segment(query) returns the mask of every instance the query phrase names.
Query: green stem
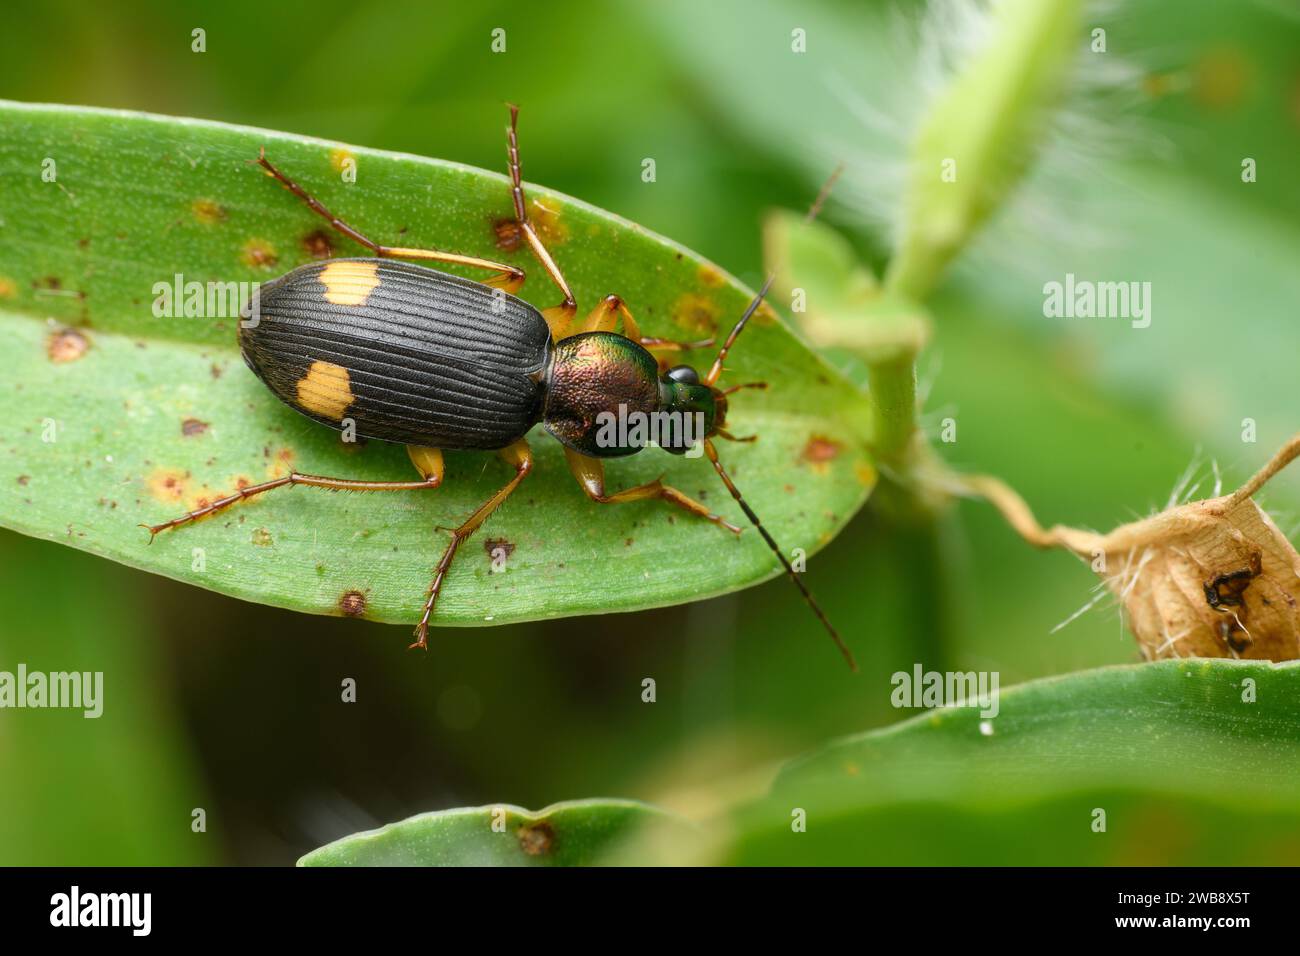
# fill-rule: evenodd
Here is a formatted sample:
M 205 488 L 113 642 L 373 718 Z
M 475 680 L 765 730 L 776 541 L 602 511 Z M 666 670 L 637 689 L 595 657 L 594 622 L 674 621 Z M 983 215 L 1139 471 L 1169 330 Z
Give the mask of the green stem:
M 916 302 L 926 301 L 942 273 L 955 254 L 955 249 L 942 249 L 933 248 L 915 239 L 904 242 L 889 264 L 885 277 L 885 287 L 894 295 Z
M 869 364 L 870 387 L 873 403 L 873 451 L 885 463 L 899 461 L 909 448 L 916 431 L 916 388 L 915 353 L 909 351 L 896 358 Z

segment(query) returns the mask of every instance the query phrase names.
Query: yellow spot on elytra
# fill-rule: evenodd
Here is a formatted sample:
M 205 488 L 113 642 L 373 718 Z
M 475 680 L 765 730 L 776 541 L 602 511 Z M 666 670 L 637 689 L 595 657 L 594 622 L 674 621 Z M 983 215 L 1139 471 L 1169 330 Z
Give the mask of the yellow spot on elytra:
M 362 262 L 337 260 L 330 263 L 320 273 L 319 281 L 325 286 L 324 298 L 328 301 L 337 305 L 359 306 L 364 305 L 372 291 L 379 286 L 380 280 L 377 274 L 377 264 L 373 262 Z
M 340 420 L 354 399 L 350 386 L 349 372 L 340 366 L 318 360 L 312 364 L 306 375 L 297 384 L 297 394 L 299 405 L 306 410 L 334 420 Z

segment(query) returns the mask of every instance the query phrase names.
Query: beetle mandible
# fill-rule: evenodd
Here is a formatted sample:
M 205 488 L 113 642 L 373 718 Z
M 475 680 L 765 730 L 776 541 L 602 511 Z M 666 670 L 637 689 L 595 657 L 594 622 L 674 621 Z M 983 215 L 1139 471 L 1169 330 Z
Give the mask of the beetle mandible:
M 713 346 L 714 340 L 680 342 L 644 336 L 622 298 L 608 294 L 581 323 L 570 287 L 528 216 L 517 141 L 518 108 L 511 104 L 507 140 L 511 191 L 517 230 L 564 298 L 557 305 L 540 311 L 514 295 L 526 280 L 523 269 L 486 259 L 437 250 L 382 246 L 342 220 L 268 160 L 263 149 L 256 162 L 337 231 L 370 250 L 370 258 L 340 258 L 304 265 L 261 287 L 259 296 L 243 310 L 238 340 L 246 364 L 280 400 L 313 420 L 339 430 L 346 416 L 360 436 L 404 444 L 421 480 L 363 481 L 294 473 L 239 489 L 160 525 L 145 525 L 152 537 L 276 488 L 297 485 L 352 491 L 437 489 L 444 477 L 442 449 L 496 451 L 516 472 L 510 480 L 457 527 L 436 566 L 411 647 L 427 649 L 428 627 L 444 580 L 459 548 L 523 482 L 534 465 L 525 434 L 539 422 L 563 445 L 569 468 L 587 496 L 599 504 L 616 504 L 657 498 L 739 535 L 741 529 L 677 489 L 657 480 L 612 493 L 606 490 L 603 460 L 637 453 L 645 444 L 627 442 L 628 432 L 606 428 L 614 417 L 640 416 L 682 425 L 659 433 L 657 445 L 679 455 L 699 447 L 854 669 L 851 653 L 720 462 L 712 438 L 741 441 L 725 429 L 729 395 L 743 388 L 765 388 L 762 382 L 717 388 L 726 356 L 772 284 L 771 276 L 735 324 L 704 377 L 689 365 L 676 365 L 661 375 L 655 354 Z M 480 283 L 398 259 L 454 264 L 487 270 L 492 276 Z M 815 217 L 839 171 L 823 187 L 807 216 Z

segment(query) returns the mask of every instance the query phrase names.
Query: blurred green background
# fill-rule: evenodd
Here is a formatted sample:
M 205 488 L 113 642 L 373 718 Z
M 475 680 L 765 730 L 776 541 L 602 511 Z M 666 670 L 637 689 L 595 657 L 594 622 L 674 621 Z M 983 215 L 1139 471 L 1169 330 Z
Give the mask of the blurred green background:
M 428 658 L 405 653 L 407 628 L 299 615 L 236 601 L 0 531 L 0 665 L 104 670 L 111 707 L 98 722 L 61 710 L 0 718 L 0 863 L 285 863 L 336 836 L 426 810 L 503 801 L 530 807 L 593 794 L 641 798 L 695 815 L 766 783 L 773 763 L 829 738 L 907 717 L 889 706 L 890 673 L 925 668 L 999 670 L 1002 684 L 1136 658 L 1135 645 L 1108 602 L 1054 635 L 1048 632 L 1090 598 L 1094 577 L 1069 555 L 1033 552 L 985 506 L 969 502 L 932 524 L 902 524 L 869 508 L 810 565 L 808 581 L 856 648 L 864 673 L 850 677 L 784 581 L 698 604 L 635 614 L 437 633 Z M 243 123 L 504 169 L 502 101 L 521 103 L 525 177 L 607 208 L 692 247 L 755 286 L 762 280 L 760 218 L 772 206 L 801 208 L 836 159 L 850 167 L 828 216 L 877 268 L 887 255 L 909 120 L 927 94 L 907 25 L 920 11 L 913 3 L 673 3 L 312 4 L 308 13 L 266 5 L 86 4 L 55 2 L 9 8 L 0 38 L 0 98 L 145 110 Z M 1084 56 L 1061 129 L 1022 191 L 963 256 L 934 305 L 935 341 L 920 362 L 928 430 L 954 417 L 959 440 L 940 449 L 954 465 L 1004 476 L 1044 520 L 1104 529 L 1160 506 L 1192 460 L 1220 462 L 1229 487 L 1244 478 L 1295 430 L 1295 308 L 1300 299 L 1300 17 L 1289 4 L 1158 1 L 1106 6 L 1087 21 L 1107 29 L 1107 54 Z M 1044 319 L 1041 286 L 1065 276 L 1153 283 L 1153 325 L 1140 331 L 1117 319 Z M 1300 479 L 1283 474 L 1263 500 L 1291 533 Z M 792 28 L 807 30 L 808 53 L 790 53 Z M 340 680 L 357 680 L 358 702 L 340 702 Z M 193 807 L 207 810 L 208 833 L 191 833 Z M 642 678 L 657 680 L 657 703 L 641 703 Z M 1241 182 L 1242 158 L 1257 160 L 1258 182 Z M 657 183 L 641 182 L 642 158 L 656 158 Z M 207 30 L 207 53 L 190 52 L 193 28 Z M 490 52 L 493 28 L 507 30 L 507 53 Z M 1241 442 L 1244 418 L 1258 423 L 1257 444 Z

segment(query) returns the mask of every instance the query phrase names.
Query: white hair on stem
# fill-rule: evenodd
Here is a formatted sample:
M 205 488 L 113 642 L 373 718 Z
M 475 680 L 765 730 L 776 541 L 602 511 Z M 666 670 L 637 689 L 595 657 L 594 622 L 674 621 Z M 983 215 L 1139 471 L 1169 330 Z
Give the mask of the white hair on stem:
M 1149 118 L 1139 118 L 1134 107 L 1145 101 L 1141 81 L 1162 58 L 1152 51 L 1092 54 L 1089 35 L 1080 36 L 1080 53 L 1059 104 L 1044 113 L 1037 158 L 988 226 L 973 238 L 969 251 L 952 264 L 958 270 L 995 266 L 1016 274 L 1028 268 L 1018 250 L 1047 236 L 1069 235 L 1074 244 L 1100 248 L 1117 245 L 1123 238 L 1091 221 L 1079 183 L 1106 176 L 1114 190 L 1133 194 L 1139 187 L 1110 173 L 1114 160 L 1132 157 L 1172 158 L 1172 139 L 1158 132 Z M 865 88 L 837 72 L 822 78 L 826 89 L 868 135 L 823 136 L 808 142 L 809 161 L 820 168 L 830 161 L 848 160 L 839 195 L 839 205 L 884 234 L 894 248 L 900 241 L 913 142 L 928 110 L 995 35 L 994 0 L 932 0 L 920 13 L 895 6 L 881 17 L 890 41 L 881 45 L 890 61 L 877 67 L 897 80 Z M 1115 0 L 1094 0 L 1086 5 L 1085 23 L 1122 23 L 1126 11 Z

